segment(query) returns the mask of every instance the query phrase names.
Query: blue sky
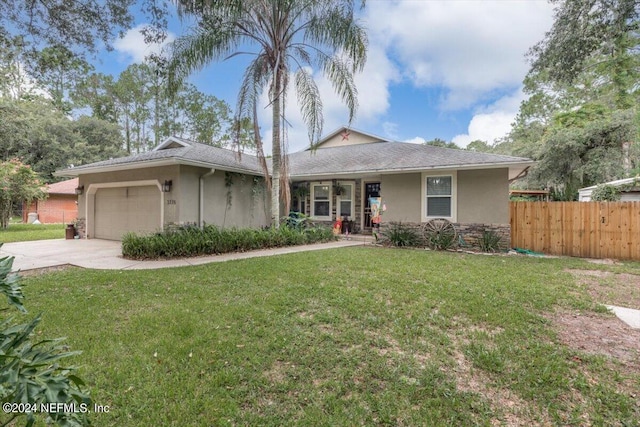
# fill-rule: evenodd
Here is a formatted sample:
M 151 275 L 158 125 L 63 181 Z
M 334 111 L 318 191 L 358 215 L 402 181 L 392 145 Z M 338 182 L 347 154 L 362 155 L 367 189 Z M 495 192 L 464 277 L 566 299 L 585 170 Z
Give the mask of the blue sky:
M 438 137 L 464 146 L 474 139 L 482 139 L 491 143 L 507 133 L 522 100 L 522 81 L 528 69 L 525 54 L 529 47 L 541 40 L 552 24 L 552 7 L 544 0 L 369 0 L 360 18 L 369 35 L 368 61 L 363 73 L 356 77 L 360 106 L 353 127 L 395 140 L 417 142 Z M 224 63 L 214 64 L 190 78 L 201 90 L 225 100 L 234 108 L 238 88 L 246 60 L 239 56 Z M 96 66 L 99 71 L 116 74 L 134 62 L 139 62 L 156 47 L 145 46 L 137 29 L 132 29 L 122 39 L 114 41 L 115 51 L 101 54 Z M 346 110 L 319 73 L 316 79 L 320 87 L 324 105 L 324 134 L 328 133 L 345 124 L 348 118 Z M 292 94 L 287 110 L 287 117 L 292 126 L 288 131 L 289 151 L 298 151 L 308 144 L 306 132 Z M 261 112 L 261 127 L 266 147 L 270 152 L 270 113 L 266 109 Z M 171 36 L 177 36 L 186 30 L 177 20 L 171 23 Z

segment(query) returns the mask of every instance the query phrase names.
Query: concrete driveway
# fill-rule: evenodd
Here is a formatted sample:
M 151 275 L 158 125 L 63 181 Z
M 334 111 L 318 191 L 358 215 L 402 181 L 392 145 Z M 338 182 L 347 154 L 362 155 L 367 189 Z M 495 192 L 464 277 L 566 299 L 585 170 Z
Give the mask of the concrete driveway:
M 13 270 L 27 270 L 65 265 L 71 265 L 93 269 L 152 269 L 206 264 L 207 263 L 299 252 L 359 245 L 364 245 L 367 241 L 345 240 L 327 243 L 279 248 L 253 251 L 249 252 L 155 261 L 141 261 L 122 259 L 121 242 L 97 239 L 88 239 L 70 240 L 56 239 L 13 243 L 7 243 L 0 247 L 0 257 L 9 256 L 15 256 Z
M 0 256 L 14 256 L 14 270 L 26 270 L 71 264 L 77 266 L 89 268 L 122 268 L 131 263 L 121 257 L 121 242 L 96 239 L 86 240 L 74 240 L 55 239 L 12 243 L 5 243 L 0 249 Z

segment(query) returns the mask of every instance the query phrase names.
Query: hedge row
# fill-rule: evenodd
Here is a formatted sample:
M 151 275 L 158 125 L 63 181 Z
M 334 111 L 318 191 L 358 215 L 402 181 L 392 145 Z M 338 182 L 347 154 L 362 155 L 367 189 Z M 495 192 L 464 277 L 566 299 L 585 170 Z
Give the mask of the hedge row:
M 134 233 L 129 233 L 124 236 L 122 242 L 122 253 L 125 258 L 134 259 L 149 259 L 187 257 L 237 252 L 331 241 L 336 239 L 331 229 L 326 227 L 315 227 L 303 229 L 294 229 L 285 225 L 279 228 L 253 229 L 221 228 L 207 224 L 203 229 L 193 226 L 169 230 L 150 235 L 138 235 Z

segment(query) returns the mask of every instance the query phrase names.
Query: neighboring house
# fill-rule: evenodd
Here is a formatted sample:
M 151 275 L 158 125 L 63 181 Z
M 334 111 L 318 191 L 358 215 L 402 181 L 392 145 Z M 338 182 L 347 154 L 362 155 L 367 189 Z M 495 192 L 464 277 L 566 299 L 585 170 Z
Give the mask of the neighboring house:
M 521 175 L 534 162 L 529 159 L 389 141 L 371 134 L 342 127 L 321 140 L 316 149 L 293 153 L 288 157 L 293 199 L 292 209 L 304 212 L 314 220 L 330 223 L 338 217 L 346 217 L 354 222 L 357 228 L 367 232 L 371 227 L 369 198 L 380 196 L 387 209 L 383 215 L 383 223 L 400 222 L 419 225 L 433 218 L 446 218 L 457 225 L 462 233 L 478 233 L 488 227 L 509 236 L 508 186 L 510 181 Z M 261 184 L 262 172 L 257 157 L 171 137 L 150 152 L 86 165 L 57 172 L 62 176 L 78 176 L 84 193 L 79 197 L 79 214 L 82 234 L 90 238 L 120 239 L 125 231 L 150 232 L 173 224 L 206 223 L 224 226 L 259 227 L 269 224 L 269 202 Z
M 29 205 L 23 204 L 23 222 L 27 223 L 29 219 L 29 213 L 36 213 L 39 221 L 44 224 L 53 223 L 69 223 L 76 220 L 78 212 L 78 197 L 75 192 L 76 187 L 78 187 L 78 178 L 71 179 L 47 185 L 46 190 L 48 197 L 44 200 L 36 200 Z
M 628 178 L 607 182 L 599 185 L 610 185 L 619 188 L 621 192 L 621 197 L 620 201 L 640 201 L 640 177 L 634 177 L 632 178 Z M 579 196 L 579 201 L 591 201 L 592 192 L 599 186 L 594 184 L 594 186 L 586 187 L 578 190 Z

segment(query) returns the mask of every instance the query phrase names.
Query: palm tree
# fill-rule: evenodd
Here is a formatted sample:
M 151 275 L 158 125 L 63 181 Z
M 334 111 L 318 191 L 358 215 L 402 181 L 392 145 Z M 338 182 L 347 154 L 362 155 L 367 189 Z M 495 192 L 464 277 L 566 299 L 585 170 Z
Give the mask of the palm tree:
M 280 199 L 284 200 L 287 210 L 289 204 L 285 110 L 288 91 L 292 79 L 303 119 L 307 126 L 311 148 L 315 145 L 321 135 L 323 122 L 322 103 L 312 72 L 313 68 L 319 69 L 328 79 L 349 110 L 349 123 L 353 120 L 357 107 L 357 92 L 353 78 L 354 73 L 363 69 L 366 59 L 367 36 L 354 17 L 354 0 L 177 0 L 179 13 L 198 16 L 198 25 L 191 33 L 178 38 L 171 44 L 168 68 L 168 77 L 170 91 L 191 73 L 214 61 L 222 61 L 240 55 L 248 55 L 252 58 L 244 73 L 238 96 L 236 118 L 253 117 L 255 129 L 256 146 L 268 184 L 269 179 L 258 129 L 256 113 L 260 96 L 267 89 L 272 113 L 272 157 L 271 202 L 272 222 L 277 228 L 280 215 Z

